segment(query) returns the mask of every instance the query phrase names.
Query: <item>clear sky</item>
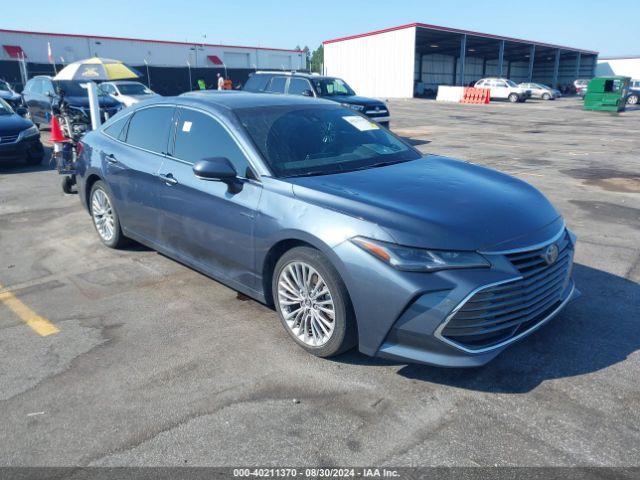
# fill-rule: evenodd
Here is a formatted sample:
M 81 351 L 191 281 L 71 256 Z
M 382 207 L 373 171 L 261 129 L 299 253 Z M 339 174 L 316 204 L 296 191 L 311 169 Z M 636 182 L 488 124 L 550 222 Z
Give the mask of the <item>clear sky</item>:
M 640 55 L 640 31 L 637 0 L 621 2 L 604 2 L 600 0 L 458 0 L 440 1 L 418 0 L 344 0 L 340 1 L 260 0 L 172 0 L 143 1 L 129 0 L 77 1 L 61 0 L 30 0 L 26 2 L 9 2 L 13 7 L 1 9 L 0 28 L 172 40 L 201 42 L 205 34 L 207 43 L 217 43 L 291 48 L 307 45 L 313 50 L 324 40 L 412 22 L 422 22 L 599 51 L 603 55 Z M 623 15 L 626 7 L 635 13 L 631 16 Z

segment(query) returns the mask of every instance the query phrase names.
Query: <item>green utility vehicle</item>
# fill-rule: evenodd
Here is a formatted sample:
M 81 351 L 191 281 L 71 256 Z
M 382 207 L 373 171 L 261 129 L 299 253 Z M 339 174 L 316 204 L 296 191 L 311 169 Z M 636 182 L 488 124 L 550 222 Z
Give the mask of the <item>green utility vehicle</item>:
M 584 106 L 585 110 L 591 110 L 617 112 L 621 112 L 625 110 L 629 90 L 630 78 L 621 76 L 614 76 L 610 77 L 598 77 L 591 80 L 588 86 L 584 99 Z

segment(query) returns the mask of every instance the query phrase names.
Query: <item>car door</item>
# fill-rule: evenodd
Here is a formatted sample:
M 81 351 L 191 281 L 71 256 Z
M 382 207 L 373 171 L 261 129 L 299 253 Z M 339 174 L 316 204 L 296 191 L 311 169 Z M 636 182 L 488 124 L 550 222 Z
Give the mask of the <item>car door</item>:
M 167 152 L 167 146 L 175 109 L 174 105 L 154 105 L 137 110 L 121 121 L 126 122 L 122 129 L 115 129 L 111 136 L 113 141 L 108 142 L 101 152 L 105 177 L 115 199 L 124 233 L 144 242 L 157 244 L 159 236 L 161 205 L 161 189 L 164 185 L 157 175 Z
M 254 289 L 256 281 L 253 250 L 254 246 L 253 233 L 255 216 L 262 190 L 261 184 L 257 180 L 243 150 L 230 130 L 224 126 L 223 121 L 204 111 L 185 107 L 179 107 L 175 129 L 175 141 L 171 157 L 167 158 L 161 168 L 161 175 L 168 180 L 163 185 L 163 201 L 162 240 L 178 258 L 214 276 L 222 277 Z M 224 157 L 230 160 L 239 176 L 237 189 L 231 189 L 224 182 L 201 179 L 194 175 L 193 166 L 197 161 L 214 157 Z
M 494 87 L 496 92 L 495 96 L 496 98 L 505 99 L 508 97 L 509 93 L 509 88 L 507 84 L 507 83 L 502 80 L 495 80 L 495 87 Z
M 37 78 L 36 78 L 29 81 L 26 86 L 23 95 L 27 108 L 32 119 L 36 123 L 41 123 L 42 121 L 41 116 L 42 114 L 40 110 L 40 97 L 42 94 L 42 80 Z
M 39 97 L 39 104 L 38 108 L 41 119 L 43 123 L 49 123 L 51 119 L 52 115 L 52 100 L 57 94 L 54 88 L 52 81 L 45 77 L 42 81 L 42 93 Z

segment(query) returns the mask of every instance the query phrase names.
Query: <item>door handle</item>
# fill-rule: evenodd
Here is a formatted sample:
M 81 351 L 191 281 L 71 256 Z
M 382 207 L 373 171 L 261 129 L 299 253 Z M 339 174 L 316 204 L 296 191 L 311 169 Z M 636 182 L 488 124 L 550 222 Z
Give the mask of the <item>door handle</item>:
M 114 154 L 107 154 L 105 157 L 107 162 L 111 164 L 115 164 L 117 163 L 117 159 Z
M 168 174 L 159 174 L 158 177 L 168 185 L 174 185 L 178 183 L 178 180 L 170 173 L 166 173 Z

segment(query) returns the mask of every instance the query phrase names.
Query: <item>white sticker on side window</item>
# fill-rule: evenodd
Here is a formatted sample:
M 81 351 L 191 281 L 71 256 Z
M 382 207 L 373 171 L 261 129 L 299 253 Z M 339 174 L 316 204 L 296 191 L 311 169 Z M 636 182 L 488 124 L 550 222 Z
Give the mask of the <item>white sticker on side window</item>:
M 365 118 L 358 116 L 347 116 L 341 117 L 348 122 L 356 128 L 361 131 L 365 131 L 376 130 L 380 128 L 376 123 L 370 121 Z
M 190 132 L 192 126 L 192 122 L 188 121 L 185 121 L 183 124 L 182 131 L 187 133 Z

